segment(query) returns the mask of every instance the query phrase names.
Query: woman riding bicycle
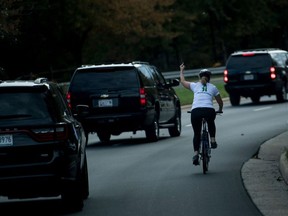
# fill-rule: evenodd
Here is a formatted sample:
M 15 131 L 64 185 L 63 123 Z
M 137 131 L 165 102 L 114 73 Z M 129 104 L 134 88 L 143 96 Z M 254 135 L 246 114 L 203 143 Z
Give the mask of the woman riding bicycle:
M 213 98 L 215 98 L 219 106 L 219 110 L 216 112 L 222 112 L 223 106 L 223 102 L 219 91 L 216 86 L 210 83 L 211 72 L 206 69 L 201 70 L 199 74 L 200 82 L 190 82 L 185 80 L 184 73 L 185 65 L 181 63 L 180 68 L 180 81 L 182 85 L 186 88 L 190 90 L 194 93 L 194 97 L 191 110 L 191 122 L 193 129 L 194 133 L 193 144 L 195 155 L 193 158 L 193 165 L 199 165 L 199 151 L 201 136 L 202 117 L 206 119 L 208 126 L 208 130 L 210 135 L 211 147 L 213 149 L 217 148 L 217 143 L 215 139 L 216 131 L 216 127 L 214 121 L 216 117 L 216 113 L 213 104 Z

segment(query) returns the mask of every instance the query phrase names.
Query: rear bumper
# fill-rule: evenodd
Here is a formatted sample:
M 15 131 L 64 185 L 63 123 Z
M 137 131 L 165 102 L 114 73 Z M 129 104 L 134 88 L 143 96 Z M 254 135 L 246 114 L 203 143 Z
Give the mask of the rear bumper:
M 152 124 L 154 117 L 154 112 L 140 112 L 136 113 L 120 114 L 106 115 L 90 116 L 80 119 L 78 119 L 81 123 L 86 131 L 91 132 L 96 132 L 100 130 L 106 130 L 111 132 L 111 133 L 115 132 L 116 133 L 128 131 L 134 131 L 138 130 L 143 129 L 147 126 Z
M 263 84 L 247 85 L 236 85 L 226 84 L 225 86 L 225 90 L 230 94 L 239 94 L 240 96 L 249 97 L 257 95 L 259 96 L 268 95 L 274 95 L 278 92 L 277 91 L 281 90 L 281 85 L 277 86 L 276 83 L 272 82 L 274 83 Z
M 50 161 L 39 163 L 19 163 L 9 164 L 1 162 L 0 165 L 0 196 L 6 196 L 10 198 L 27 198 L 51 196 L 57 196 L 61 194 L 64 186 L 70 182 L 75 182 L 77 175 L 79 171 L 79 164 L 75 161 L 79 161 L 76 155 L 66 158 L 60 157 L 61 153 L 56 153 Z

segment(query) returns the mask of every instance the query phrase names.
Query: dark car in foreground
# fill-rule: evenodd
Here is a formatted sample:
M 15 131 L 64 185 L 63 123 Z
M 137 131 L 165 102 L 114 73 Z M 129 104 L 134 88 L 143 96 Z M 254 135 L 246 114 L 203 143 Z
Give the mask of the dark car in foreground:
M 288 63 L 288 54 L 285 50 L 270 48 L 264 48 L 262 49 L 256 49 L 242 50 L 232 53 L 228 59 L 226 64 L 226 68 L 224 72 L 225 89 L 229 93 L 230 101 L 233 106 L 241 104 L 240 103 L 241 96 L 246 98 L 250 97 L 253 102 L 257 104 L 260 100 L 260 97 L 266 95 L 270 96 L 272 95 L 276 95 L 277 101 L 282 102 L 287 99 Z
M 180 85 L 178 80 L 166 80 L 162 74 L 156 67 L 145 62 L 131 62 L 133 63 L 117 64 L 89 65 L 80 67 L 73 74 L 67 94 L 67 99 L 72 111 L 78 120 L 82 123 L 87 134 L 91 132 L 97 132 L 100 141 L 109 143 L 111 135 L 118 135 L 124 132 L 135 132 L 139 130 L 144 130 L 149 141 L 157 141 L 159 137 L 159 128 L 167 128 L 171 137 L 180 136 L 181 130 L 181 110 L 180 101 L 172 86 Z M 81 110 L 82 115 L 76 115 Z
M 4 196 L 10 199 L 45 197 L 54 197 L 61 196 L 64 205 L 70 209 L 77 210 L 81 210 L 83 206 L 83 200 L 87 198 L 89 193 L 86 148 L 87 140 L 81 124 L 74 118 L 58 85 L 40 78 L 34 81 L 0 81 L 0 188 L 0 196 Z

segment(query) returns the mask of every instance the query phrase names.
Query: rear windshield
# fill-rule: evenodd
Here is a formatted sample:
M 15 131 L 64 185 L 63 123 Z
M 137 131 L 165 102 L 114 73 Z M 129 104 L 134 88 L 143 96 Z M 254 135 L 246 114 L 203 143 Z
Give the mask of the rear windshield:
M 112 68 L 104 69 L 91 69 L 79 70 L 74 76 L 70 86 L 71 89 L 83 89 L 81 90 L 90 89 L 105 89 L 110 88 L 119 89 L 136 88 L 139 86 L 137 74 L 137 69 L 129 67 L 131 68 L 116 68 L 110 69 Z
M 270 56 L 265 54 L 265 55 L 244 56 L 238 55 L 240 56 L 231 56 L 227 63 L 227 69 L 234 69 L 249 68 L 253 69 L 254 68 L 259 68 L 270 67 L 272 63 Z
M 4 120 L 23 120 L 40 119 L 45 120 L 43 119 L 51 120 L 50 114 L 49 114 L 45 100 L 45 95 L 38 92 L 37 93 L 33 92 L 0 92 L 0 122 Z

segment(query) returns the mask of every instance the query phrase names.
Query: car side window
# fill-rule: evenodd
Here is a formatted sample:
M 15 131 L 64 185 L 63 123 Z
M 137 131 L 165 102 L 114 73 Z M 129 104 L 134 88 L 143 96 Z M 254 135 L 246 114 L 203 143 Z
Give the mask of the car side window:
M 140 71 L 140 75 L 144 85 L 147 86 L 153 86 L 154 84 L 152 75 L 147 69 L 145 66 L 142 66 L 138 68 Z
M 288 53 L 283 53 L 283 57 L 284 67 L 287 67 L 288 55 Z
M 158 81 L 157 82 L 161 84 L 161 85 L 165 85 L 165 83 L 166 83 L 164 78 L 162 74 L 157 71 L 158 70 L 154 67 L 151 67 L 151 69 L 154 79 Z
M 278 66 L 285 67 L 286 61 L 286 57 L 285 53 L 272 53 L 271 55 L 274 61 L 277 65 Z
M 57 114 L 61 116 L 58 117 L 61 118 L 62 115 L 70 116 L 73 114 L 71 114 L 69 109 L 66 103 L 66 100 L 64 100 L 63 95 L 59 86 L 55 87 L 54 85 L 53 88 L 52 94 L 54 101 L 55 99 L 55 103 L 58 107 L 57 111 L 58 110 L 61 112 Z

